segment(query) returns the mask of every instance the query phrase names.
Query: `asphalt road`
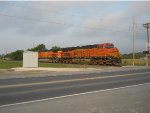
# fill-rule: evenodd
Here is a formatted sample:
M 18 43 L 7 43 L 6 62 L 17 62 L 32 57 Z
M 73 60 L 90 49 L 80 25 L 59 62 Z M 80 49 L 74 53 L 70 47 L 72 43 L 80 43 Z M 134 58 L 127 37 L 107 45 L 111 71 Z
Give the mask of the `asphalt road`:
M 150 84 L 141 84 L 143 85 L 139 85 L 121 88 L 117 88 L 109 90 L 93 92 L 76 95 L 69 96 L 57 98 L 50 99 L 38 101 L 31 102 L 25 103 L 21 103 L 13 105 L 0 107 L 0 113 L 150 113 L 150 100 L 149 102 L 150 96 Z
M 12 104 L 31 101 L 43 99 L 48 98 L 60 97 L 61 96 L 76 94 L 87 92 L 102 90 L 116 88 L 134 85 L 148 83 L 150 83 L 150 70 L 148 69 L 138 69 L 140 70 L 121 71 L 113 72 L 97 73 L 78 75 L 73 75 L 55 76 L 31 78 L 24 78 L 4 79 L 0 79 L 0 109 L 3 107 L 10 106 L 8 105 Z M 97 112 L 92 112 L 95 113 Z

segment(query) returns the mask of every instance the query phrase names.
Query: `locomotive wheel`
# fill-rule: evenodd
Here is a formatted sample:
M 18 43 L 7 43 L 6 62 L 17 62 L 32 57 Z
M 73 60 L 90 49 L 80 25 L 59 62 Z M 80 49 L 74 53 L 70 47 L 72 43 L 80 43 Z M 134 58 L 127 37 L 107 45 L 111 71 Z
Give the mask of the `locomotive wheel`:
M 90 65 L 94 65 L 94 60 L 92 60 L 94 59 L 90 60 Z
M 104 64 L 104 60 L 100 59 L 99 61 L 99 65 L 103 65 Z

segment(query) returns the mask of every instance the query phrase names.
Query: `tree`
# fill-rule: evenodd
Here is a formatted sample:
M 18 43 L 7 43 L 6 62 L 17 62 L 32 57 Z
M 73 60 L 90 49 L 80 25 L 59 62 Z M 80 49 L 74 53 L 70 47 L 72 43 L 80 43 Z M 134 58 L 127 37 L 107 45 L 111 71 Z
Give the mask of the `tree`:
M 127 54 L 123 54 L 122 57 L 124 59 L 132 59 L 133 58 L 133 54 L 131 53 Z M 139 59 L 140 58 L 145 57 L 145 56 L 142 52 L 139 52 L 135 53 L 135 58 Z
M 41 44 L 37 45 L 37 46 L 33 48 L 27 49 L 29 51 L 42 51 L 47 50 L 45 45 L 44 44 Z
M 6 55 L 2 54 L 1 53 L 0 58 L 4 58 L 4 56 Z
M 54 46 L 50 49 L 54 52 L 56 52 L 61 50 L 62 49 L 58 46 Z
M 14 52 L 12 52 L 10 53 L 5 56 L 5 57 L 10 58 L 14 60 L 22 60 L 23 58 L 23 50 L 18 50 Z

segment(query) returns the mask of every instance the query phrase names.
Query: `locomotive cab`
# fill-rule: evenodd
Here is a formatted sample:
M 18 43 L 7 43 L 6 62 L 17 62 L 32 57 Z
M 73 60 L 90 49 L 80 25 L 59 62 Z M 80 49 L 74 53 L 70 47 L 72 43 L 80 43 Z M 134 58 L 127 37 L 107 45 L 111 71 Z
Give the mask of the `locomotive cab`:
M 103 45 L 103 48 L 105 48 L 109 49 L 114 48 L 114 45 L 110 43 L 107 43 Z
M 102 49 L 106 48 L 109 49 L 114 48 L 114 45 L 110 43 L 106 43 L 102 44 L 97 44 L 97 48 L 101 48 Z

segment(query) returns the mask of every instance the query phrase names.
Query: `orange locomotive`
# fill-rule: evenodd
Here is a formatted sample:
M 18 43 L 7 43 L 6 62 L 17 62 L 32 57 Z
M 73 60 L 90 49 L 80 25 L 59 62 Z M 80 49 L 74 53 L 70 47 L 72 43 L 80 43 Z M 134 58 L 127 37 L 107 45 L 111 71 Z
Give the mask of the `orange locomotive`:
M 64 48 L 61 48 L 61 51 L 56 52 L 50 51 L 52 50 L 39 52 L 39 59 L 49 59 L 49 62 L 56 63 L 76 63 L 85 62 L 89 62 L 89 64 L 96 64 L 103 65 L 108 64 L 113 65 L 117 65 L 121 63 L 121 59 L 119 50 L 111 43 L 105 43 L 101 44 L 90 45 L 82 46 Z

